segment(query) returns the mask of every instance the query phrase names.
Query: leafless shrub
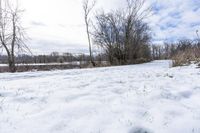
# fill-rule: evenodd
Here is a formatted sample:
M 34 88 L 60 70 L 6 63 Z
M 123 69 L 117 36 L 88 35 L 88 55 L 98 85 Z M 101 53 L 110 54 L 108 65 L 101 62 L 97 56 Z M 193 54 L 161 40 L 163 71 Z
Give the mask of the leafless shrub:
M 193 62 L 199 62 L 200 55 L 199 54 L 199 50 L 200 50 L 198 46 L 198 42 L 190 40 L 181 40 L 176 44 L 177 46 L 175 52 L 172 56 L 173 64 L 173 66 L 178 66 L 191 64 L 189 63 Z
M 190 61 L 195 61 L 196 59 L 195 55 L 193 50 L 189 49 L 185 51 L 180 51 L 176 53 L 178 54 L 175 54 L 172 58 L 173 62 L 173 66 L 177 66 L 188 65 L 192 62 Z

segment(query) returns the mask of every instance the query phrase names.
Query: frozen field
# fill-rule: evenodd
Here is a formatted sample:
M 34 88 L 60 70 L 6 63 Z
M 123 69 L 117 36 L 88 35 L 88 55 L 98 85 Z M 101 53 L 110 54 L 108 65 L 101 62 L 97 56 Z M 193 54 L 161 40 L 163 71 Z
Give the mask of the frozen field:
M 154 61 L 154 62 L 138 65 L 134 65 L 117 67 L 90 69 L 43 72 L 32 72 L 11 74 L 7 73 L 0 74 L 0 133 L 200 133 L 200 70 L 194 65 L 182 67 L 170 68 L 170 61 Z

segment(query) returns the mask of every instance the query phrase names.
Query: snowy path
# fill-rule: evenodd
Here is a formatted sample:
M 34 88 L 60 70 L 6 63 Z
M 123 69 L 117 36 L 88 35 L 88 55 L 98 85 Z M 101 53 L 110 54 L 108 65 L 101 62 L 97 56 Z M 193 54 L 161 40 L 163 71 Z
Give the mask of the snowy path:
M 11 74 L 7 73 L 0 74 L 0 133 L 200 133 L 200 69 L 196 69 L 194 65 L 185 67 L 169 68 L 169 61 L 154 61 L 154 62 L 138 65 L 104 68 L 45 72 L 32 72 Z M 139 132 L 139 130 L 143 130 L 148 132 Z

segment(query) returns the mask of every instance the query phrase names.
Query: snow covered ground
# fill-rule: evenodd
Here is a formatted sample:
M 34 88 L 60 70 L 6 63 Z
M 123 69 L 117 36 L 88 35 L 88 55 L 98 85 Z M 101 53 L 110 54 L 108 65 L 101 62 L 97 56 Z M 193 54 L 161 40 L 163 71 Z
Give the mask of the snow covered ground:
M 44 72 L 31 72 L 11 74 L 7 73 L 0 74 L 0 133 L 200 133 L 200 70 L 194 65 L 182 67 L 170 68 L 170 61 L 154 61 L 154 62 L 138 65 L 104 68 Z

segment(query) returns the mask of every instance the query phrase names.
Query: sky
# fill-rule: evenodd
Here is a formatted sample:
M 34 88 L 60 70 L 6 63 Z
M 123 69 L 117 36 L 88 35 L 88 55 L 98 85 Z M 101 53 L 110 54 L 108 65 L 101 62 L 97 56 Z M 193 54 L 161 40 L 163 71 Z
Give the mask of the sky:
M 24 12 L 22 18 L 23 25 L 26 29 L 27 34 L 30 39 L 27 44 L 30 48 L 34 54 L 48 54 L 55 51 L 58 51 L 62 53 L 66 52 L 77 53 L 88 53 L 88 49 L 87 36 L 85 31 L 84 18 L 82 7 L 82 0 L 18 0 L 20 7 L 24 9 Z M 173 41 L 178 39 L 187 38 L 193 39 L 197 37 L 196 32 L 198 28 L 200 31 L 200 0 L 146 0 L 147 5 L 152 5 L 153 9 L 152 10 L 153 15 L 152 15 L 146 20 L 149 24 L 152 30 L 152 34 L 153 38 L 152 42 L 155 43 L 160 44 L 167 40 L 169 41 Z M 126 0 L 98 0 L 94 10 L 98 10 L 103 9 L 107 11 L 113 10 L 117 8 L 123 8 Z

